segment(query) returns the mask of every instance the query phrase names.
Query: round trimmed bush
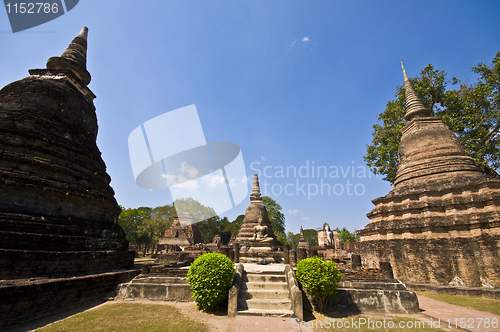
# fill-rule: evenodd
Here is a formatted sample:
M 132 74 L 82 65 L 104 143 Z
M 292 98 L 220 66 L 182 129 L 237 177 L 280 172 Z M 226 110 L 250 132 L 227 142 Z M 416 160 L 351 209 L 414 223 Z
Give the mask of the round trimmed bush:
M 196 303 L 199 309 L 203 310 L 216 308 L 222 301 L 227 299 L 229 290 L 232 284 L 235 271 L 233 262 L 223 254 L 215 253 L 208 253 L 200 256 L 191 264 L 187 275 L 189 283 L 191 287 L 192 296 Z
M 342 275 L 333 261 L 324 261 L 318 257 L 312 257 L 300 261 L 296 267 L 296 275 L 297 279 L 301 284 L 305 292 L 313 298 L 319 308 L 320 311 L 324 311 L 329 298 L 337 292 L 338 284 L 342 277 Z

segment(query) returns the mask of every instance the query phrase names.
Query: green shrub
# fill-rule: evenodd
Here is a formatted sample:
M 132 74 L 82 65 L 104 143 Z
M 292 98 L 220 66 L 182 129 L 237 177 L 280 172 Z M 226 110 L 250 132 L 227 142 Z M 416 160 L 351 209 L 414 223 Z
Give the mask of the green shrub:
M 188 273 L 188 282 L 191 286 L 192 296 L 196 303 L 199 309 L 203 310 L 215 308 L 223 301 L 227 299 L 229 289 L 231 287 L 235 271 L 233 262 L 223 254 L 215 253 L 208 253 L 200 256 L 191 264 Z
M 342 275 L 333 261 L 324 261 L 318 257 L 312 257 L 301 261 L 296 265 L 297 270 L 296 272 L 297 280 L 301 283 L 304 290 L 307 294 L 311 296 L 318 306 L 320 311 L 324 311 L 329 298 L 337 292 L 338 284 L 342 277 Z

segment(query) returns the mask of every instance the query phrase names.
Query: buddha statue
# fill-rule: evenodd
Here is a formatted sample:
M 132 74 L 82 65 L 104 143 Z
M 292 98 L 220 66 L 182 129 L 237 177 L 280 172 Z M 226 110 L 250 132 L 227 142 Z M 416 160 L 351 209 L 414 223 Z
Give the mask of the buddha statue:
M 250 241 L 261 242 L 272 242 L 273 238 L 272 237 L 268 237 L 268 227 L 264 225 L 263 227 L 262 224 L 262 217 L 259 217 L 258 221 L 258 225 L 254 227 L 254 234 Z

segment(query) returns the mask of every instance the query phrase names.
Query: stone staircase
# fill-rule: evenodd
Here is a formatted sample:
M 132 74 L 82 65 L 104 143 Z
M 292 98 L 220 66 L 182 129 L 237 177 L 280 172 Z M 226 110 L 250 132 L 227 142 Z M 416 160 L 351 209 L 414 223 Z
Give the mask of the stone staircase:
M 269 316 L 294 317 L 290 296 L 290 292 L 287 284 L 286 277 L 283 271 L 269 271 L 249 272 L 245 271 L 242 280 L 242 286 L 238 298 L 238 302 L 237 315 L 258 315 Z

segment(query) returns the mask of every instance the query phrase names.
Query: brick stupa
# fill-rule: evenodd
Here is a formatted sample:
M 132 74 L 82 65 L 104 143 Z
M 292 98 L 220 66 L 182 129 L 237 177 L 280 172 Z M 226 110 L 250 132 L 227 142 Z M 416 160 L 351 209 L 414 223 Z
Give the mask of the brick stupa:
M 254 229 L 258 224 L 259 219 L 261 219 L 261 223 L 263 226 L 267 226 L 268 232 L 268 237 L 273 238 L 273 244 L 276 244 L 276 239 L 269 220 L 268 214 L 263 202 L 261 195 L 258 177 L 257 174 L 254 174 L 253 186 L 251 195 L 250 196 L 250 204 L 247 208 L 245 214 L 240 230 L 235 240 L 241 244 L 248 244 L 254 235 Z
M 267 264 L 281 261 L 283 255 L 277 251 L 278 242 L 272 229 L 268 215 L 261 196 L 259 183 L 257 173 L 254 177 L 252 192 L 250 196 L 250 204 L 247 208 L 245 214 L 240 230 L 235 240 L 240 244 L 240 261 L 244 263 L 256 263 Z
M 372 200 L 376 207 L 367 215 L 371 222 L 362 230 L 358 231 L 362 241 L 356 245 L 358 253 L 362 255 L 363 263 L 369 267 L 377 267 L 380 261 L 389 261 L 394 269 L 395 278 L 412 283 L 438 284 L 446 285 L 459 279 L 469 287 L 500 287 L 500 281 L 500 205 L 500 180 L 484 174 L 460 145 L 454 133 L 437 117 L 433 117 L 418 98 L 403 68 L 406 97 L 406 125 L 402 130 L 402 136 L 398 151 L 399 163 L 394 188 L 385 196 Z
M 48 59 L 47 68 L 29 70 L 30 76 L 10 84 L 0 90 L 0 279 L 10 279 L 36 277 L 57 277 L 96 273 L 128 268 L 133 265 L 134 252 L 128 250 L 128 244 L 123 229 L 116 224 L 120 209 L 115 199 L 109 176 L 96 143 L 98 127 L 93 100 L 95 96 L 87 86 L 91 78 L 86 68 L 87 40 L 87 30 L 85 26 L 62 55 Z

